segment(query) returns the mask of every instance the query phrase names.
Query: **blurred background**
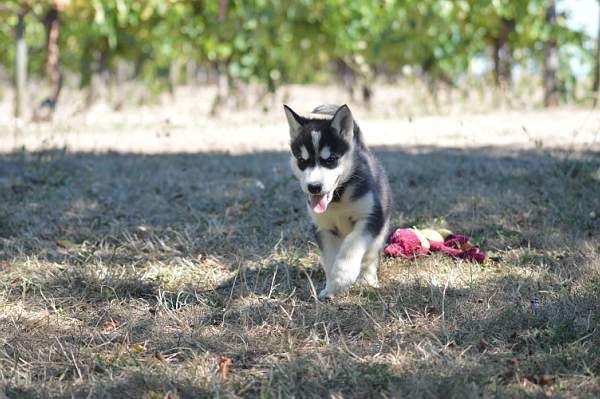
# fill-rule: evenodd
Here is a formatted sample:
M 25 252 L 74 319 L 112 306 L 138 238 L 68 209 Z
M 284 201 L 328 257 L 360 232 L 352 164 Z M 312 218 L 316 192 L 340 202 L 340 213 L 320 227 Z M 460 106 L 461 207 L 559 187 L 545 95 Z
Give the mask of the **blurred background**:
M 0 125 L 21 127 L 30 122 L 54 122 L 58 133 L 87 125 L 95 128 L 106 122 L 138 125 L 144 121 L 164 124 L 158 135 L 188 124 L 224 119 L 230 124 L 252 122 L 268 124 L 276 113 L 279 124 L 281 102 L 290 102 L 306 109 L 323 102 L 349 103 L 367 117 L 383 119 L 510 110 L 519 111 L 561 106 L 580 108 L 595 105 L 599 86 L 598 26 L 599 8 L 596 0 L 456 0 L 356 0 L 245 0 L 147 0 L 3 0 L 0 4 Z

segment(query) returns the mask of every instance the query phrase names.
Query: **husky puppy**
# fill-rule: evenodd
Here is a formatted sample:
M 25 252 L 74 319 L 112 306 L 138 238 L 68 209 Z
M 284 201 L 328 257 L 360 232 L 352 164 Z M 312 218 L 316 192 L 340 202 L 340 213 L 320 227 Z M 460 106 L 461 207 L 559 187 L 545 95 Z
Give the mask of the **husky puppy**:
M 289 124 L 291 152 L 291 167 L 307 197 L 308 211 L 315 225 L 317 242 L 321 251 L 320 262 L 326 274 L 326 285 L 319 295 L 322 299 L 331 298 L 348 290 L 357 280 L 371 286 L 378 287 L 377 273 L 380 253 L 387 236 L 392 205 L 391 192 L 385 172 L 363 141 L 361 130 L 355 121 L 348 106 L 321 105 L 306 117 L 300 116 L 284 104 L 285 113 Z

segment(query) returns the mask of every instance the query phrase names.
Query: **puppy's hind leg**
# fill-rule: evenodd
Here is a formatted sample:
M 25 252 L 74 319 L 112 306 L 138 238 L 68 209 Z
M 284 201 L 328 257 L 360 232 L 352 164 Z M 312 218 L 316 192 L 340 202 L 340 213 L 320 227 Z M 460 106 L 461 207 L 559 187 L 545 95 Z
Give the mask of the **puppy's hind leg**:
M 376 288 L 379 287 L 377 272 L 379 267 L 381 252 L 387 232 L 388 230 L 384 229 L 372 243 L 364 255 L 361 265 L 361 272 L 358 281 L 362 284 Z
M 379 283 L 377 273 L 379 266 L 379 255 L 378 251 L 373 254 L 366 254 L 361 265 L 361 269 L 360 274 L 358 279 L 358 283 L 371 287 L 375 288 L 379 288 Z

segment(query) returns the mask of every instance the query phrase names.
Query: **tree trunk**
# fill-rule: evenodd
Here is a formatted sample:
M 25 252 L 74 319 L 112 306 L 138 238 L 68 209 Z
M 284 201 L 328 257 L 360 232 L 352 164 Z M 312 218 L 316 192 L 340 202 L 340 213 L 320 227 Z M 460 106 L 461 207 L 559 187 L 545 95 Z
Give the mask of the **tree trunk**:
M 215 71 L 217 74 L 217 92 L 213 101 L 211 108 L 210 114 L 213 116 L 218 115 L 221 111 L 226 101 L 228 100 L 230 92 L 230 88 L 229 75 L 227 71 L 227 65 L 223 63 L 217 63 L 215 66 Z
M 189 85 L 196 85 L 197 83 L 197 65 L 195 61 L 193 60 L 189 60 L 186 64 L 186 84 Z
M 27 47 L 25 39 L 25 12 L 20 12 L 18 15 L 18 21 L 15 34 L 16 43 L 15 78 L 15 94 L 14 115 L 17 119 L 22 116 L 24 111 L 25 98 L 26 94 L 27 68 Z
M 168 79 L 169 93 L 174 94 L 176 88 L 179 84 L 181 79 L 181 64 L 179 60 L 173 60 L 169 67 L 169 77 Z
M 500 39 L 496 38 L 493 41 L 493 48 L 492 52 L 494 71 L 494 82 L 497 87 L 501 86 L 500 85 L 500 55 L 499 57 L 500 51 L 500 45 L 499 40 Z
M 224 23 L 226 16 L 229 3 L 229 0 L 219 0 L 219 21 Z
M 83 43 L 82 57 L 81 58 L 79 71 L 80 79 L 79 88 L 82 89 L 90 85 L 92 77 L 92 68 L 91 61 L 93 57 L 93 49 L 91 41 L 89 38 L 86 38 Z
M 354 101 L 355 93 L 355 88 L 357 80 L 356 74 L 354 70 L 341 58 L 334 60 L 336 76 L 341 79 L 341 83 L 348 93 L 350 99 Z
M 600 94 L 600 12 L 599 12 L 597 37 L 596 44 L 596 52 L 595 65 L 593 86 L 593 90 L 594 96 L 593 105 L 596 106 L 598 102 Z M 600 7 L 600 0 L 599 0 L 598 4 Z
M 544 105 L 547 107 L 559 105 L 559 94 L 558 71 L 559 66 L 558 51 L 555 33 L 556 19 L 556 0 L 550 0 L 547 10 L 546 17 L 546 23 L 551 27 L 551 34 L 549 40 L 545 43 L 544 50 L 544 71 L 543 75 L 544 87 Z
M 505 86 L 507 87 L 511 85 L 512 79 L 512 50 L 510 44 L 510 35 L 515 29 L 515 20 L 504 18 L 501 21 L 501 27 L 498 37 L 494 38 L 493 45 L 494 76 L 496 85 L 500 87 Z
M 59 10 L 55 3 L 46 14 L 43 20 L 46 32 L 46 71 L 51 89 L 51 94 L 40 103 L 34 114 L 34 119 L 38 120 L 50 120 L 54 113 L 62 87 L 62 77 L 59 68 L 59 44 L 58 42 L 60 29 Z
M 53 6 L 47 14 L 46 18 L 47 40 L 47 55 L 46 70 L 53 92 L 51 98 L 55 106 L 58 99 L 61 87 L 61 74 L 59 68 L 59 46 L 58 42 L 60 29 L 59 12 L 57 7 Z

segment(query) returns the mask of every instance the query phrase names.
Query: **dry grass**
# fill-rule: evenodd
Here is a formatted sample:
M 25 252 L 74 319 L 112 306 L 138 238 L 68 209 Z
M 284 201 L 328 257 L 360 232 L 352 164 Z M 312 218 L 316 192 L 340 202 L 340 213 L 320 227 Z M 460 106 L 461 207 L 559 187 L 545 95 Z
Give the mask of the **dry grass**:
M 0 156 L 0 397 L 272 397 L 545 397 L 598 397 L 600 390 L 600 152 L 523 149 L 494 146 L 468 150 L 420 146 L 377 147 L 377 152 L 389 173 L 396 200 L 395 225 L 443 225 L 470 235 L 493 256 L 481 266 L 436 255 L 412 261 L 386 259 L 380 273 L 383 288 L 376 290 L 357 289 L 333 302 L 318 302 L 314 296 L 325 280 L 316 266 L 317 254 L 297 183 L 291 177 L 284 151 L 258 152 L 234 155 L 206 152 L 183 154 L 89 153 L 70 150 L 10 151 Z M 541 299 L 539 310 L 531 307 L 533 296 Z

